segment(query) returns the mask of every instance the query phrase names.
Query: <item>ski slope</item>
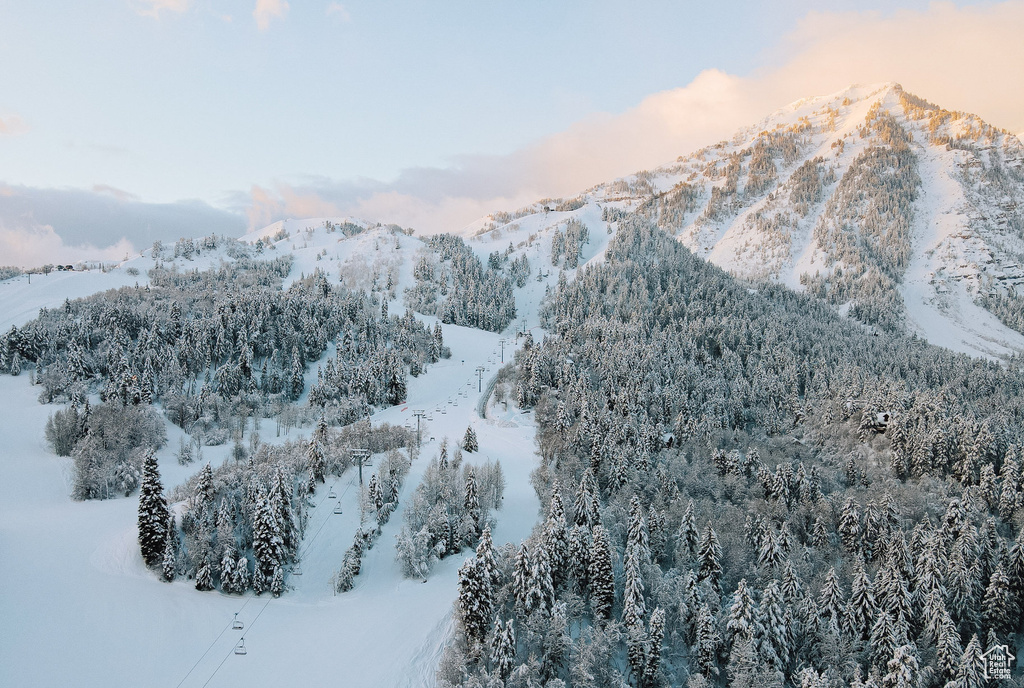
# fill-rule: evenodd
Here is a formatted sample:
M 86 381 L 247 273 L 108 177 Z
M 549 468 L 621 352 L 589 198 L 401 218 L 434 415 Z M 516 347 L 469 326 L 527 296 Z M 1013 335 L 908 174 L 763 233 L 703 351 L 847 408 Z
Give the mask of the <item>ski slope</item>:
M 0 686 L 240 686 L 269 685 L 432 686 L 438 660 L 451 635 L 458 569 L 471 551 L 440 561 L 426 582 L 404 579 L 395 558 L 394 537 L 402 525 L 404 508 L 444 437 L 454 444 L 471 424 L 477 432 L 480 452 L 464 455 L 465 462 L 501 461 L 507 488 L 493 533 L 495 545 L 525 539 L 537 521 L 539 504 L 528 477 L 537 464 L 532 414 L 492 407 L 484 419 L 477 413 L 501 362 L 501 338 L 507 363 L 519 344 L 512 327 L 500 334 L 445 324 L 444 335 L 453 357 L 428 367 L 425 375 L 408 380 L 408 403 L 378 411 L 371 420 L 416 426 L 413 411 L 425 410 L 422 452 L 403 484 L 398 508 L 372 550 L 366 554 L 353 591 L 335 596 L 330 582 L 359 525 L 359 488 L 355 468 L 318 489 L 300 552 L 302 574 L 286 579 L 291 589 L 279 599 L 195 591 L 193 580 L 165 583 L 143 565 L 137 541 L 137 496 L 105 501 L 71 501 L 71 459 L 55 457 L 44 440 L 45 421 L 56 408 L 39 404 L 27 369 L 20 377 L 0 376 L 0 436 L 7 447 L 0 455 L 0 616 Z M 355 265 L 395 264 L 399 275 L 398 293 L 412 282 L 411 267 L 421 241 L 406 237 L 375 229 L 339 242 L 334 234 L 315 235 L 305 247 L 278 246 L 275 250 L 292 252 L 296 259 L 289 281 L 320 267 L 338 281 Z M 113 287 L 142 285 L 151 260 L 140 256 L 107 273 L 60 273 L 0 283 L 0 319 L 6 327 L 23 325 L 42 307 L 57 307 L 66 299 Z M 163 482 L 168 493 L 201 468 L 202 462 L 180 467 L 174 456 L 182 431 L 168 422 L 168 443 L 158 454 Z M 539 298 L 558 273 L 552 270 L 542 282 L 532 281 L 517 293 L 528 328 L 535 326 Z M 281 442 L 310 434 L 310 427 L 275 438 L 274 421 L 265 420 L 259 431 L 263 442 Z M 485 259 L 494 246 L 507 247 L 508 234 L 498 239 L 484 237 L 469 244 Z M 229 445 L 203 448 L 203 461 L 218 465 L 228 459 Z M 200 267 L 214 266 L 226 256 L 206 255 Z M 536 242 L 527 247 L 540 260 L 548 249 Z M 243 637 L 248 654 L 237 656 L 233 650 Z M 236 613 L 246 627 L 238 632 L 230 627 Z M 432 327 L 436 319 L 418 315 Z M 366 481 L 376 469 L 363 469 Z M 315 380 L 315 364 L 306 374 Z M 125 273 L 136 266 L 140 276 Z

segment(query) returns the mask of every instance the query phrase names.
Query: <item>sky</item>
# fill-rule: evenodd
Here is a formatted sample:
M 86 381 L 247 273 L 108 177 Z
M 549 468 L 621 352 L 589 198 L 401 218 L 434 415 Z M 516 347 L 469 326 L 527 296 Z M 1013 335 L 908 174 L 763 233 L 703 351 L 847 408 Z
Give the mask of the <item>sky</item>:
M 1024 131 L 1024 0 L 984 3 L 779 0 L 773 3 L 591 2 L 393 2 L 249 0 L 108 0 L 34 3 L 0 0 L 0 263 L 26 266 L 89 257 L 118 258 L 161 240 L 214 233 L 236 235 L 283 218 L 347 215 L 411 226 L 421 233 L 455 230 L 494 210 L 511 210 L 540 198 L 573 195 L 591 185 L 668 161 L 722 138 L 796 99 L 838 91 L 854 83 L 899 81 L 907 90 L 950 109 L 973 111 L 998 127 Z

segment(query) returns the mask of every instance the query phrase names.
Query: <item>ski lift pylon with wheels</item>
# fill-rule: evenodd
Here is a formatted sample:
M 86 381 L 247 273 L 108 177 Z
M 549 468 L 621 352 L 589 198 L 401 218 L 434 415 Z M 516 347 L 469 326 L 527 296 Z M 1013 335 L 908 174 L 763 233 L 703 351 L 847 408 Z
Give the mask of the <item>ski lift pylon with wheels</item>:
M 244 635 L 235 647 L 234 652 L 235 655 L 247 655 L 247 650 L 244 644 Z
M 335 506 L 335 507 L 333 511 L 334 514 L 342 514 L 342 508 L 340 502 Z
M 238 614 L 237 611 L 234 615 L 234 619 L 232 623 L 232 630 L 240 630 L 244 628 L 244 623 L 238 619 Z

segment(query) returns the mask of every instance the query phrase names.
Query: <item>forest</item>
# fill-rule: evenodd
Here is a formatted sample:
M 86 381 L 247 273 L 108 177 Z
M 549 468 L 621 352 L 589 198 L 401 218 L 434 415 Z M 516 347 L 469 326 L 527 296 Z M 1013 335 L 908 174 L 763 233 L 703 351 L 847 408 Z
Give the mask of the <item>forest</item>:
M 838 315 L 818 300 L 767 284 L 752 289 L 703 261 L 642 218 L 623 219 L 603 263 L 587 268 L 552 294 L 543 313 L 549 336 L 517 352 L 514 368 L 518 403 L 536 412 L 541 463 L 533 478 L 542 506 L 541 520 L 528 541 L 496 547 L 484 538 L 460 572 L 456 639 L 447 650 L 438 674 L 441 686 L 835 686 L 980 688 L 985 685 L 983 652 L 1018 643 L 1024 600 L 1024 517 L 1021 367 L 968 358 L 903 335 L 874 332 Z

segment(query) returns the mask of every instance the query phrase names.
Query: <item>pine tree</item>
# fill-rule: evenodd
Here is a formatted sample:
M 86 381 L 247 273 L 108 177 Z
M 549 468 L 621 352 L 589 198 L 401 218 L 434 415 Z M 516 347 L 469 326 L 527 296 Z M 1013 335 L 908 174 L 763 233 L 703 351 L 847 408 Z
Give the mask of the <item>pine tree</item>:
M 842 618 L 844 605 L 842 591 L 834 568 L 830 568 L 827 574 L 820 593 L 818 604 L 820 618 L 833 625 L 838 629 Z
M 722 573 L 721 561 L 722 551 L 716 534 L 709 521 L 702 536 L 698 553 L 699 566 L 698 573 L 698 582 L 707 580 L 715 591 L 720 591 L 720 581 Z
M 279 597 L 284 591 L 284 579 L 283 568 L 280 564 L 274 565 L 274 568 L 270 588 L 270 590 L 274 597 Z
M 838 529 L 844 550 L 848 552 L 854 552 L 858 550 L 861 542 L 861 533 L 859 516 L 856 503 L 852 497 L 848 497 L 841 512 Z
M 871 582 L 866 573 L 863 561 L 859 556 L 855 563 L 851 595 L 847 605 L 846 619 L 848 632 L 853 638 L 862 640 L 867 639 L 873 626 L 876 605 Z
M 574 504 L 575 524 L 589 528 L 600 525 L 600 513 L 596 493 L 596 487 L 593 475 L 588 468 L 583 474 Z
M 292 353 L 292 357 L 291 370 L 288 383 L 288 392 L 289 398 L 293 401 L 298 400 L 304 389 L 304 369 L 297 345 L 293 346 Z
M 639 547 L 630 547 L 627 551 L 624 566 L 624 572 L 625 582 L 624 587 L 622 620 L 629 633 L 637 629 L 642 629 L 644 624 L 643 620 L 646 614 L 646 607 L 644 597 L 644 585 L 642 575 L 640 558 L 641 552 Z
M 285 560 L 291 560 L 299 545 L 299 536 L 297 527 L 294 521 L 291 505 L 291 497 L 292 489 L 286 482 L 284 471 L 278 465 L 274 470 L 274 475 L 270 493 L 270 502 L 275 521 L 278 525 L 282 543 L 283 553 Z
M 555 595 L 549 556 L 546 548 L 542 542 L 537 545 L 537 555 L 532 574 L 534 584 L 532 592 L 534 599 L 532 607 L 541 609 L 546 612 L 550 611 L 553 604 Z
M 685 551 L 687 560 L 696 554 L 699 542 L 693 514 L 693 502 L 690 500 L 684 512 L 677 535 L 677 539 L 679 543 L 680 551 Z
M 887 671 L 882 680 L 882 688 L 918 688 L 920 671 L 916 650 L 912 645 L 901 645 L 895 649 L 893 656 L 886 665 Z
M 1007 634 L 1014 630 L 1015 620 L 1019 622 L 1019 617 L 1011 617 L 1010 614 L 1015 606 L 1011 590 L 1010 581 L 1002 561 L 1000 561 L 991 577 L 982 602 L 982 621 L 983 625 L 998 634 Z
M 511 673 L 515 664 L 516 644 L 516 637 L 514 629 L 513 618 L 504 623 L 497 617 L 494 623 L 494 631 L 492 636 L 491 659 L 493 669 L 502 680 L 506 679 Z
M 661 672 L 661 658 L 665 632 L 665 611 L 659 607 L 654 609 L 651 615 L 646 657 L 642 675 L 642 685 L 652 687 L 658 685 Z
M 257 558 L 252 578 L 252 585 L 254 593 L 258 596 L 267 590 L 267 580 Z
M 605 528 L 599 525 L 594 527 L 588 575 L 591 606 L 596 620 L 609 619 L 614 599 L 614 581 L 610 546 Z
M 719 671 L 716 665 L 716 659 L 721 641 L 716 629 L 714 617 L 706 605 L 701 604 L 696 614 L 695 635 L 695 642 L 692 650 L 693 666 L 696 672 L 707 678 L 718 675 Z
M 268 499 L 261 491 L 257 496 L 253 529 L 253 548 L 256 559 L 256 569 L 262 572 L 265 581 L 273 576 L 275 569 L 284 561 L 282 543 L 279 525 L 276 520 Z
M 514 565 L 513 592 L 517 614 L 522 618 L 527 617 L 534 609 L 536 598 L 534 591 L 535 584 L 534 575 L 534 567 L 528 544 L 524 542 L 520 546 Z
M 157 460 L 154 452 L 150 450 L 146 455 L 143 465 L 143 474 L 138 511 L 138 523 L 139 539 L 142 555 L 147 566 L 153 567 L 162 562 L 166 542 L 169 513 L 166 500 L 164 496 Z
M 479 447 L 476 433 L 472 426 L 468 426 L 464 435 L 462 446 L 463 450 L 468 453 L 472 453 L 478 451 Z
M 975 633 L 971 638 L 961 657 L 960 662 L 955 675 L 954 684 L 956 688 L 983 688 L 986 684 L 984 677 L 984 662 L 980 643 Z
M 324 446 L 327 436 L 327 425 L 325 417 L 321 416 L 317 428 L 314 432 L 310 440 L 307 451 L 307 465 L 310 475 L 310 484 L 311 486 L 318 482 L 325 483 L 325 473 L 326 465 L 324 451 Z
M 727 642 L 733 645 L 744 640 L 753 641 L 755 637 L 755 627 L 757 623 L 755 619 L 756 611 L 754 603 L 747 589 L 746 579 L 742 579 L 733 595 L 733 601 L 730 607 L 728 620 L 726 626 L 728 634 Z
M 590 557 L 591 545 L 588 534 L 588 530 L 583 526 L 577 525 L 570 530 L 567 560 L 566 561 L 568 578 L 572 585 L 574 591 L 582 593 L 588 589 Z
M 233 549 L 227 547 L 221 560 L 220 573 L 221 584 L 222 590 L 226 593 L 233 593 L 238 591 L 235 588 L 235 568 L 236 562 Z
M 786 607 L 786 603 L 778 582 L 773 580 L 763 590 L 760 608 L 761 623 L 764 629 L 764 641 L 771 644 L 772 653 L 762 651 L 762 656 L 774 655 L 776 659 L 773 668 L 782 670 L 788 665 L 791 648 L 791 623 Z
M 212 590 L 214 588 L 212 572 L 212 568 L 208 558 L 204 558 L 197 569 L 195 587 L 197 590 L 204 591 Z
M 476 558 L 479 571 L 480 571 L 481 579 L 485 581 L 492 591 L 496 591 L 500 583 L 500 579 L 497 565 L 494 554 L 493 543 L 490 528 L 488 525 L 483 531 L 476 549 Z
M 960 665 L 960 661 L 963 655 L 963 647 L 955 623 L 943 607 L 939 624 L 940 630 L 936 644 L 936 660 L 937 666 L 940 671 L 940 677 L 947 680 L 953 680 Z
M 177 533 L 174 524 L 173 516 L 169 516 L 165 540 L 165 546 L 162 558 L 162 576 L 164 581 L 171 582 L 175 579 L 177 566 Z
M 886 668 L 889 660 L 893 658 L 896 649 L 900 644 L 897 638 L 897 632 L 891 616 L 886 610 L 882 610 L 877 616 L 870 637 L 869 647 L 872 651 L 872 659 L 875 666 L 881 669 Z
M 627 533 L 627 548 L 635 550 L 639 564 L 649 563 L 650 557 L 649 535 L 644 519 L 642 507 L 638 498 L 634 496 L 631 500 L 630 504 L 629 525 Z
M 249 586 L 249 578 L 248 561 L 246 557 L 240 556 L 235 564 L 234 571 L 233 588 L 236 593 L 241 594 L 245 593 Z
M 563 586 L 568 574 L 569 538 L 563 505 L 558 481 L 556 479 L 553 484 L 548 517 L 544 527 L 544 543 L 549 555 L 553 582 L 557 590 Z
M 467 466 L 466 471 L 464 506 L 465 512 L 473 521 L 474 539 L 481 533 L 482 527 L 482 515 L 478 492 L 477 482 L 475 476 L 472 466 Z
M 459 589 L 458 602 L 464 629 L 470 646 L 484 642 L 491 617 L 493 604 L 490 582 L 482 570 L 476 557 L 470 557 L 458 571 L 458 583 Z

